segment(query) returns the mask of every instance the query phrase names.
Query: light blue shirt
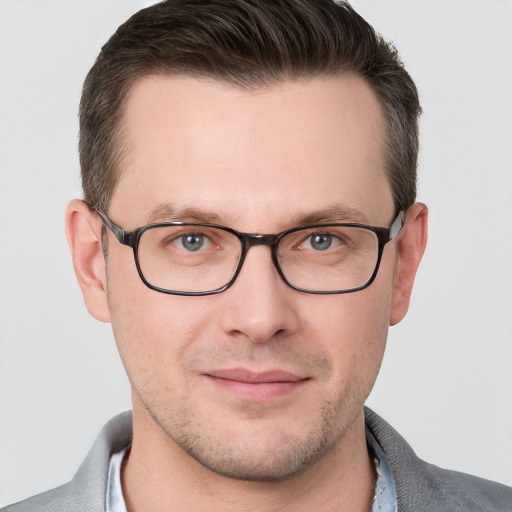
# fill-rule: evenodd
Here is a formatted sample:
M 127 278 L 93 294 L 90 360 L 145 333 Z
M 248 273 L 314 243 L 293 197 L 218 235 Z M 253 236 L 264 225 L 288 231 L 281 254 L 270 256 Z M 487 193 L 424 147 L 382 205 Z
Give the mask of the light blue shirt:
M 371 432 L 366 427 L 366 439 L 369 451 L 374 461 L 377 478 L 374 498 L 372 506 L 372 512 L 398 512 L 396 491 L 392 474 L 386 457 L 381 447 Z
M 126 447 L 125 449 L 112 455 L 109 464 L 107 484 L 106 495 L 106 512 L 127 512 L 122 490 L 121 481 L 121 468 L 124 457 L 129 447 Z

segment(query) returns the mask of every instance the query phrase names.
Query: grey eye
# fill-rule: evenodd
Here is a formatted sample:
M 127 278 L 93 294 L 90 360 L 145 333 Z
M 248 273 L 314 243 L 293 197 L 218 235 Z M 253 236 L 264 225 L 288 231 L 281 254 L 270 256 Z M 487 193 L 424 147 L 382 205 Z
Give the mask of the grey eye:
M 328 249 L 332 243 L 332 236 L 327 234 L 316 233 L 310 237 L 310 244 L 313 249 L 321 251 Z
M 187 234 L 180 237 L 181 244 L 183 248 L 189 251 L 196 251 L 202 248 L 204 244 L 204 235 L 198 234 Z

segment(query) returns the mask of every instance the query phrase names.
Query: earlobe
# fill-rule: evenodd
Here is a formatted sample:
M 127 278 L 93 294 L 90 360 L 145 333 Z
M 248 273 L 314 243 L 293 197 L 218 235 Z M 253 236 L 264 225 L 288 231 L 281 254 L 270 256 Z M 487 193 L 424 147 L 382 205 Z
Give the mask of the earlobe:
M 66 234 L 71 253 L 75 273 L 83 295 L 86 306 L 91 315 L 98 320 L 105 322 L 110 322 L 110 315 L 108 306 L 106 286 L 106 271 L 101 238 L 102 224 L 97 214 L 88 207 L 83 201 L 76 199 L 70 202 L 66 211 Z
M 405 316 L 408 311 L 412 289 L 416 272 L 426 247 L 428 226 L 428 209 L 423 203 L 415 203 L 407 212 L 406 223 L 399 236 L 399 251 L 397 264 L 395 272 L 390 319 L 390 325 L 394 325 L 400 322 Z

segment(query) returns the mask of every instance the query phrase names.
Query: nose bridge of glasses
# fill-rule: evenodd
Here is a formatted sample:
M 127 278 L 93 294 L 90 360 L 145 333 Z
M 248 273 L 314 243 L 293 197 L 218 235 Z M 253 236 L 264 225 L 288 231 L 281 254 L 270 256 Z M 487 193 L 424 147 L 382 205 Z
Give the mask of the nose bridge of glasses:
M 279 236 L 274 234 L 261 234 L 243 233 L 244 247 L 241 257 L 240 264 L 240 268 L 245 260 L 245 258 L 249 249 L 254 246 L 268 246 L 271 250 L 271 255 L 272 261 L 274 265 L 277 269 L 280 275 L 282 273 L 277 258 L 276 251 L 276 247 Z
M 254 234 L 244 233 L 244 239 L 247 249 L 251 247 L 261 245 L 265 245 L 270 247 L 274 246 L 275 242 L 277 238 L 277 235 L 269 234 Z
M 269 234 L 241 233 L 243 240 L 243 250 L 240 258 L 239 267 L 235 277 L 237 276 L 245 261 L 249 249 L 254 246 L 268 246 L 271 254 L 271 260 L 281 278 L 286 282 L 280 268 L 276 253 L 277 243 L 279 239 L 279 235 Z

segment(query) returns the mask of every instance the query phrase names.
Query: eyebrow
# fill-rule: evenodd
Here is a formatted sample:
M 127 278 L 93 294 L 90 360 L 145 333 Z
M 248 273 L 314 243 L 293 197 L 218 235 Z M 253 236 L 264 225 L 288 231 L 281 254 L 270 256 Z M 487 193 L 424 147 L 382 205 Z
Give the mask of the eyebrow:
M 297 215 L 292 218 L 292 223 L 296 226 L 302 226 L 318 224 L 345 223 L 367 224 L 367 217 L 359 210 L 347 206 L 339 205 L 334 205 L 326 209 L 306 214 Z
M 150 224 L 164 222 L 178 221 L 199 223 L 216 224 L 222 224 L 222 220 L 216 213 L 197 209 L 193 207 L 179 208 L 174 207 L 172 204 L 161 204 L 153 208 L 150 212 L 147 218 L 147 223 Z
M 230 225 L 215 212 L 199 209 L 192 207 L 179 208 L 169 203 L 158 205 L 151 210 L 147 218 L 147 224 L 177 221 L 209 224 Z M 333 205 L 325 209 L 308 213 L 294 215 L 286 224 L 290 227 L 295 227 L 319 224 L 342 223 L 350 223 L 367 224 L 367 218 L 361 211 L 351 207 L 340 205 Z

